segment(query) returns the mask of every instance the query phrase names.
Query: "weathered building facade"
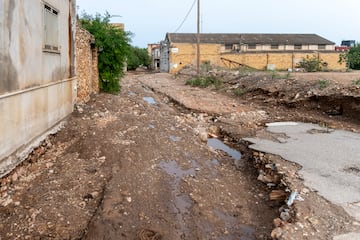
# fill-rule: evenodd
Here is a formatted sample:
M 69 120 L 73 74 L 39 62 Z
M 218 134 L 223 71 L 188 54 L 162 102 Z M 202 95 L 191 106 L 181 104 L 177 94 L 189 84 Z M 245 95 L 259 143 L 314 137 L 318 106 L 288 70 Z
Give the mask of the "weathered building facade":
M 153 70 L 158 70 L 160 67 L 160 44 L 156 43 L 154 44 L 148 44 L 148 53 L 151 59 L 151 64 L 150 68 Z
M 308 56 L 314 56 L 322 60 L 326 65 L 329 70 L 341 70 L 345 68 L 345 65 L 339 64 L 339 53 L 335 51 L 335 43 L 330 41 L 315 34 L 200 34 L 200 51 L 201 55 L 200 60 L 202 62 L 206 61 L 218 66 L 235 67 L 243 65 L 258 69 L 266 69 L 270 66 L 275 69 L 282 70 L 296 67 L 298 63 Z M 161 42 L 161 53 L 160 70 L 166 72 L 175 73 L 187 64 L 196 64 L 197 43 L 197 38 L 196 34 L 182 33 L 167 33 L 164 41 Z
M 31 148 L 46 132 L 50 130 L 72 112 L 76 96 L 75 59 L 75 45 L 76 5 L 75 0 L 48 0 L 44 1 L 34 0 L 19 1 L 13 0 L 0 0 L 0 101 L 0 176 L 4 175 L 17 165 Z

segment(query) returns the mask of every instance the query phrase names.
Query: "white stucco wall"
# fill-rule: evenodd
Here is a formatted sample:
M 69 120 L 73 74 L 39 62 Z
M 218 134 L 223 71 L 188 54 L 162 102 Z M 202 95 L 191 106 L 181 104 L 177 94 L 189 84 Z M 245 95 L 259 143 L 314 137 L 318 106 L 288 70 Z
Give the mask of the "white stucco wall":
M 72 112 L 76 94 L 76 80 L 74 76 L 74 52 L 73 39 L 75 35 L 75 1 L 63 0 L 47 0 L 46 2 L 58 10 L 59 38 L 60 51 L 56 53 L 43 52 L 43 1 L 37 0 L 0 0 L 0 25 L 1 29 L 0 40 L 0 158 L 0 177 L 9 164 L 23 160 L 16 153 L 23 150 L 34 140 L 46 132 Z M 69 13 L 71 21 L 69 30 Z

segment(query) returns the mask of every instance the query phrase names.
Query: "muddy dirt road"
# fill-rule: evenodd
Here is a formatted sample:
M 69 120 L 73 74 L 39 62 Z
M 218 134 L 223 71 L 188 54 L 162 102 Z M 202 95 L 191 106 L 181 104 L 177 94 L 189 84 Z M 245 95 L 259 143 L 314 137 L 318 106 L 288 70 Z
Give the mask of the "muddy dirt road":
M 202 129 L 207 127 L 209 121 L 213 121 L 210 115 L 193 113 L 175 106 L 168 97 L 155 93 L 137 80 L 135 76 L 127 76 L 122 84 L 123 88 L 121 95 L 112 95 L 102 94 L 94 97 L 87 105 L 79 106 L 59 133 L 49 138 L 28 160 L 1 184 L 0 239 L 161 239 L 267 239 L 272 229 L 272 221 L 276 216 L 277 209 L 267 203 L 263 185 L 256 180 L 253 167 L 247 167 L 246 163 L 236 167 L 233 158 L 223 153 L 211 149 L 200 137 Z
M 100 94 L 92 98 L 88 104 L 77 106 L 74 112 L 67 120 L 62 130 L 49 138 L 20 166 L 7 177 L 1 180 L 0 197 L 0 239 L 228 239 L 271 239 L 272 229 L 277 227 L 272 236 L 284 239 L 330 239 L 340 233 L 359 230 L 359 223 L 347 215 L 342 209 L 332 205 L 302 185 L 301 178 L 296 174 L 298 166 L 273 156 L 249 150 L 241 138 L 251 136 L 263 128 L 265 122 L 277 120 L 296 120 L 324 122 L 328 125 L 359 131 L 358 119 L 347 115 L 330 118 L 316 107 L 304 101 L 293 102 L 290 110 L 283 100 L 289 95 L 281 95 L 281 89 L 249 92 L 239 97 L 226 90 L 216 91 L 185 86 L 183 81 L 164 74 L 128 74 L 122 81 L 122 92 L 118 95 Z M 285 199 L 270 201 L 269 194 L 272 190 L 269 186 L 258 180 L 259 173 L 255 166 L 259 168 L 268 160 L 282 166 L 284 171 L 282 184 L 306 190 L 306 201 L 298 203 L 298 210 L 290 209 L 285 220 L 279 217 Z M 207 140 L 208 135 L 221 137 L 222 142 L 215 139 Z

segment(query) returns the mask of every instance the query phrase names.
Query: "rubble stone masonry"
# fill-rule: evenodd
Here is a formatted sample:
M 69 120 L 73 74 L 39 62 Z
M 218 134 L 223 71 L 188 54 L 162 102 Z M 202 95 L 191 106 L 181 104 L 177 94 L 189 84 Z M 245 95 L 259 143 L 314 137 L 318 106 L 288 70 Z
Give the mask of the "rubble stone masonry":
M 77 103 L 84 103 L 90 100 L 90 94 L 99 92 L 98 62 L 98 58 L 97 49 L 94 45 L 95 41 L 94 37 L 86 30 L 77 25 L 76 34 L 76 64 L 77 86 Z

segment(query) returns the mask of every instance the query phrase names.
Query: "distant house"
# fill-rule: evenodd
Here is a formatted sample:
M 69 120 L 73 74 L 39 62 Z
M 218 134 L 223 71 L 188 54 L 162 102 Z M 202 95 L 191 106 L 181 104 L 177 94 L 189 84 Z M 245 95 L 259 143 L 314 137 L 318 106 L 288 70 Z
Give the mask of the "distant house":
M 335 43 L 315 34 L 200 34 L 200 44 L 201 62 L 207 61 L 213 64 L 221 66 L 236 67 L 243 65 L 258 69 L 266 69 L 270 66 L 276 69 L 284 69 L 295 68 L 300 61 L 307 56 L 315 55 L 323 60 L 328 68 L 333 70 L 345 68 L 338 63 L 339 53 L 335 52 Z M 195 64 L 196 58 L 196 49 L 197 35 L 190 33 L 167 33 L 164 41 L 161 42 L 161 54 L 160 69 L 165 72 L 177 72 L 184 66 L 188 64 Z
M 124 23 L 110 23 L 112 26 L 118 29 L 125 31 L 125 27 Z
M 158 70 L 160 67 L 160 44 L 156 43 L 152 44 L 148 44 L 148 53 L 151 59 L 151 69 L 156 70 Z
M 35 0 L 18 1 L 14 0 L 0 0 L 0 89 L 0 176 L 6 174 L 19 163 L 46 132 L 52 129 L 67 116 L 72 112 L 76 96 L 75 59 L 75 37 L 76 9 L 75 0 L 47 0 L 43 1 Z

